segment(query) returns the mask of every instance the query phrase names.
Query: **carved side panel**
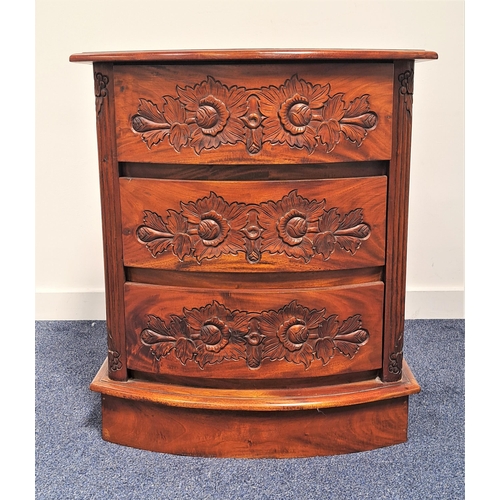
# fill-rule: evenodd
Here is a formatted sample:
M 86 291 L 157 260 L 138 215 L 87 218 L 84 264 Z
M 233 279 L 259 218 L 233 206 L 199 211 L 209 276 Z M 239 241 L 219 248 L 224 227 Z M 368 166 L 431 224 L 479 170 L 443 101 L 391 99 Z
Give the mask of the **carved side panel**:
M 123 288 L 125 280 L 123 265 L 123 252 L 120 231 L 121 219 L 119 197 L 118 168 L 116 158 L 113 87 L 113 70 L 112 65 L 96 63 L 94 67 L 94 75 L 97 125 L 99 166 L 103 233 L 106 298 L 106 322 L 108 338 L 108 362 L 109 378 L 116 380 L 126 380 L 127 376 L 125 339 L 124 335 L 125 327 L 123 296 Z
M 384 345 L 383 380 L 388 382 L 399 380 L 402 374 L 405 300 L 408 215 L 408 208 L 412 114 L 414 61 L 402 61 L 395 64 L 395 85 L 394 106 L 395 128 L 393 143 L 393 158 L 390 163 L 388 189 L 387 257 L 386 268 L 386 284 Z

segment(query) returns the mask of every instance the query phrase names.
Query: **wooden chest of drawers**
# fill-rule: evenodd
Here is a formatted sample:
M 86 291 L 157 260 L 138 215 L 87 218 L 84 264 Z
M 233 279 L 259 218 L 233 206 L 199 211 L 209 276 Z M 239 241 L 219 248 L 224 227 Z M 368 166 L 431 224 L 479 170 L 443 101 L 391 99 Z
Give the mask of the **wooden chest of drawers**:
M 108 357 L 90 387 L 102 395 L 103 439 L 130 446 L 168 453 L 228 457 L 296 457 L 361 451 L 403 442 L 407 439 L 408 396 L 420 390 L 403 358 L 404 305 L 408 192 L 414 60 L 437 58 L 432 51 L 289 50 L 78 53 L 69 60 L 93 63 L 98 137 L 106 281 Z

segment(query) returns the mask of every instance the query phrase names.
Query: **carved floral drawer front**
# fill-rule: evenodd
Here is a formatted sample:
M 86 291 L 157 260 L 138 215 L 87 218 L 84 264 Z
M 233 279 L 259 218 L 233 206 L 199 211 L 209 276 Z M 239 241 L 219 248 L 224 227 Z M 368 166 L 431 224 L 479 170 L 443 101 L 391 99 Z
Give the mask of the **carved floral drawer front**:
M 114 84 L 118 161 L 195 163 L 203 162 L 220 163 L 279 163 L 383 160 L 391 158 L 393 65 L 389 64 L 324 63 L 320 64 L 242 64 L 237 67 L 225 65 L 114 66 Z
M 380 281 L 373 283 L 340 287 L 288 290 L 262 290 L 257 293 L 253 290 L 222 290 L 182 288 L 127 283 L 125 287 L 125 301 L 128 368 L 142 372 L 204 378 L 247 379 L 273 379 L 314 377 L 377 369 L 381 367 L 382 345 L 382 310 L 384 286 Z
M 121 178 L 120 183 L 123 226 L 124 260 L 126 266 L 186 270 L 222 270 L 226 272 L 241 272 L 244 268 L 253 272 L 272 271 L 344 269 L 384 265 L 386 182 L 386 176 L 366 178 L 324 180 L 320 181 L 244 182 L 179 181 Z

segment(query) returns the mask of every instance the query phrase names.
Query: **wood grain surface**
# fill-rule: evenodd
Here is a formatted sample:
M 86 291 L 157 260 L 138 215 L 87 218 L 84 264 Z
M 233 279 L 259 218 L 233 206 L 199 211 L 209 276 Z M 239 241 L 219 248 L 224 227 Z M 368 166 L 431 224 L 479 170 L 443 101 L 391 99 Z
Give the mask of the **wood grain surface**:
M 438 58 L 435 52 L 420 50 L 253 49 L 109 52 L 73 54 L 71 62 L 93 62 L 102 208 L 108 339 L 108 357 L 90 387 L 102 395 L 102 432 L 104 440 L 148 450 L 187 455 L 223 457 L 301 457 L 356 452 L 404 442 L 407 438 L 408 396 L 420 390 L 403 357 L 409 183 L 414 61 Z
M 387 214 L 387 248 L 385 274 L 386 290 L 384 320 L 384 357 L 382 375 L 383 380 L 389 382 L 399 380 L 402 375 L 404 336 L 407 256 L 408 220 L 410 173 L 413 93 L 414 69 L 414 61 L 402 61 L 395 64 L 395 82 L 394 105 L 395 122 L 392 159 L 389 166 Z
M 193 271 L 252 272 L 295 272 L 349 269 L 384 265 L 385 256 L 386 176 L 308 181 L 244 182 L 186 181 L 120 178 L 124 264 L 133 267 Z
M 102 393 L 102 439 L 115 443 L 153 451 L 194 456 L 252 458 L 287 458 L 342 454 L 369 450 L 401 443 L 407 440 L 408 414 L 408 396 L 420 390 L 407 364 L 403 361 L 403 376 L 399 382 L 384 384 L 378 379 L 358 383 L 306 389 L 283 389 L 274 391 L 199 389 L 131 380 L 128 384 L 118 384 L 107 377 L 106 361 L 91 385 L 92 390 Z
M 306 64 L 297 62 L 292 65 L 284 63 L 280 65 L 272 64 L 154 65 L 114 66 L 118 161 L 221 164 L 249 162 L 263 164 L 383 160 L 391 158 L 393 65 L 385 63 L 328 63 Z M 350 128 L 338 136 L 340 126 Z
M 341 287 L 298 289 L 231 290 L 220 283 L 218 289 L 185 288 L 127 283 L 125 297 L 128 365 L 130 369 L 148 373 L 196 378 L 198 385 L 204 379 L 225 379 L 237 386 L 239 379 L 258 380 L 314 378 L 379 369 L 381 365 L 382 339 L 382 320 L 384 285 L 380 282 Z
M 103 396 L 102 414 L 103 418 L 102 436 L 105 440 L 120 444 L 153 451 L 192 456 L 246 458 L 291 458 L 343 454 L 364 451 L 405 442 L 407 438 L 408 397 L 389 400 L 363 405 L 340 408 L 291 412 L 281 412 L 277 414 L 250 412 L 208 411 L 167 407 Z
M 119 188 L 119 171 L 116 156 L 116 138 L 114 133 L 115 127 L 115 107 L 112 64 L 96 63 L 94 69 L 97 138 L 99 163 L 99 172 L 104 258 L 104 271 L 106 294 L 106 320 L 108 352 L 110 378 L 123 381 L 127 379 L 127 365 L 124 332 L 124 314 L 123 289 L 125 278 L 122 243 L 120 236 L 121 222 Z
M 124 63 L 150 62 L 199 61 L 246 61 L 265 60 L 284 61 L 319 60 L 380 60 L 437 59 L 438 55 L 432 51 L 421 50 L 357 49 L 282 49 L 265 48 L 261 49 L 232 49 L 206 50 L 171 50 L 87 52 L 70 55 L 70 62 L 89 62 L 94 61 Z

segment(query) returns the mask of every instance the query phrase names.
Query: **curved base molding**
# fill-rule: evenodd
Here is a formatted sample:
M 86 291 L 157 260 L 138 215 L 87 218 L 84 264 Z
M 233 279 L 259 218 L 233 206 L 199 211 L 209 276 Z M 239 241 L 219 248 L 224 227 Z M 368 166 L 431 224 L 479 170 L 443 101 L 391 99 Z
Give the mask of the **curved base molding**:
M 287 458 L 342 454 L 364 451 L 402 443 L 407 440 L 408 396 L 420 392 L 420 387 L 404 361 L 401 381 L 383 384 L 379 379 L 353 383 L 310 388 L 290 389 L 238 390 L 195 388 L 135 380 L 116 382 L 107 377 L 107 360 L 91 384 L 91 389 L 102 394 L 102 435 L 105 440 L 118 444 L 151 451 L 182 455 L 235 458 Z

